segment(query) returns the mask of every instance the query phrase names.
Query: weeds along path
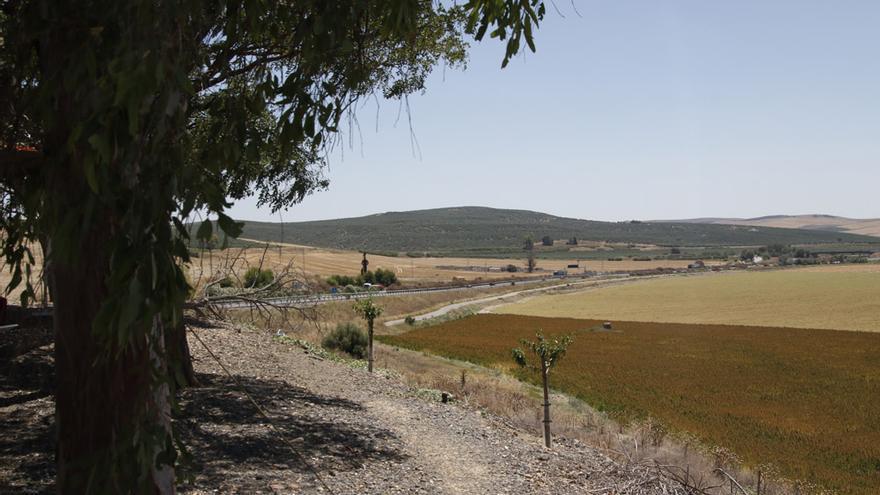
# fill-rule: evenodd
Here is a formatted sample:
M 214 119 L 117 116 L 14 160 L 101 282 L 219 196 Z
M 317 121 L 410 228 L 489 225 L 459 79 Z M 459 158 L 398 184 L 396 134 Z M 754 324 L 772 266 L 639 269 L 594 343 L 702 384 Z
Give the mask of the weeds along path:
M 320 480 L 335 494 L 517 494 L 616 493 L 620 494 L 685 493 L 656 473 L 640 466 L 622 466 L 594 449 L 561 438 L 553 451 L 544 450 L 538 437 L 513 428 L 497 417 L 453 403 L 444 404 L 423 392 L 410 388 L 390 373 L 371 373 L 309 354 L 300 347 L 273 339 L 267 331 L 230 328 L 195 330 L 235 377 L 231 380 L 195 338 L 191 342 L 201 385 L 186 392 L 182 402 L 183 416 L 178 422 L 194 459 L 194 481 L 180 488 L 183 493 L 327 493 Z M 268 421 L 249 403 L 249 394 L 269 416 Z

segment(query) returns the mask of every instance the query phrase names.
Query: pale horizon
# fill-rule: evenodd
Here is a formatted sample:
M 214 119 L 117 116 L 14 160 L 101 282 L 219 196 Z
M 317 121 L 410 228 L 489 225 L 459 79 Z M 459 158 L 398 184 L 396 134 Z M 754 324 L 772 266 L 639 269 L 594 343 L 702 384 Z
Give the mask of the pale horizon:
M 561 5 L 565 19 L 551 9 L 536 36 L 537 53 L 517 56 L 505 70 L 499 69 L 504 47 L 491 41 L 472 45 L 467 71 L 438 69 L 429 79 L 426 93 L 409 97 L 409 113 L 399 102 L 366 100 L 328 159 L 329 190 L 315 193 L 279 216 L 246 200 L 232 208 L 231 216 L 245 220 L 300 221 L 362 216 L 371 213 L 469 205 L 533 210 L 568 217 L 610 221 L 819 214 L 858 218 L 880 218 L 875 199 L 880 176 L 880 68 L 875 56 L 880 50 L 880 3 L 861 1 L 827 3 L 786 1 L 707 4 L 695 1 L 610 3 L 577 2 L 579 17 L 568 5 Z
M 367 211 L 357 214 L 338 217 L 298 219 L 291 219 L 292 210 L 287 212 L 282 212 L 280 218 L 277 212 L 273 218 L 250 218 L 235 216 L 233 218 L 240 221 L 269 222 L 283 222 L 287 223 L 355 218 L 399 212 L 409 212 L 429 210 L 459 208 L 487 208 L 503 210 L 516 210 L 531 211 L 551 215 L 558 217 L 592 221 L 613 222 L 639 221 L 654 222 L 666 222 L 682 220 L 721 219 L 754 220 L 769 217 L 795 217 L 828 216 L 836 218 L 859 221 L 880 220 L 880 218 L 862 217 L 855 217 L 822 213 L 789 213 L 758 215 L 753 217 L 712 215 L 696 217 L 664 218 L 625 218 L 613 219 L 593 218 L 560 214 L 554 212 L 528 208 L 508 207 L 501 207 L 473 204 L 462 204 L 433 207 L 417 208 L 410 210 L 403 210 Z

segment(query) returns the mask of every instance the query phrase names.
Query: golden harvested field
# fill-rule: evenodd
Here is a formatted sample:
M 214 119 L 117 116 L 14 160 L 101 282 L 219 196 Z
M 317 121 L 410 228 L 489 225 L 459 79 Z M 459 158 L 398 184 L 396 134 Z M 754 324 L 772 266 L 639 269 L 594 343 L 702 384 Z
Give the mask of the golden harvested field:
M 786 228 L 831 230 L 849 233 L 876 236 L 880 236 L 880 219 L 855 219 L 823 215 L 796 215 L 794 216 L 777 216 L 755 219 L 720 219 L 713 223 L 733 224 L 753 226 Z
M 400 280 L 432 283 L 449 282 L 455 277 L 467 280 L 509 278 L 513 276 L 523 276 L 549 275 L 556 270 L 565 269 L 566 265 L 578 260 L 538 260 L 538 267 L 543 270 L 534 275 L 522 272 L 512 273 L 485 270 L 489 268 L 497 269 L 512 264 L 523 267 L 525 259 L 444 258 L 420 258 L 368 255 L 371 270 L 378 268 L 394 270 Z M 323 278 L 332 275 L 356 275 L 360 272 L 362 255 L 355 251 L 334 250 L 289 244 L 276 245 L 267 251 L 264 264 L 276 270 L 292 261 L 296 270 L 301 271 L 304 266 L 306 275 L 316 275 Z M 682 260 L 631 261 L 583 261 L 579 262 L 582 269 L 596 271 L 641 270 L 661 267 L 674 268 L 685 268 L 694 261 Z M 203 265 L 205 272 L 209 272 L 209 266 L 220 266 L 227 255 L 233 256 L 239 249 L 212 252 L 213 261 L 198 259 L 194 260 L 194 275 Z M 249 248 L 243 251 L 249 265 L 258 264 L 263 253 L 263 248 Z M 451 266 L 457 269 L 442 268 Z
M 0 270 L 0 294 L 6 297 L 11 304 L 19 304 L 21 294 L 24 289 L 24 280 L 8 295 L 4 294 L 7 286 L 12 279 L 12 275 L 11 266 L 4 264 Z M 30 247 L 35 263 L 32 269 L 32 283 L 35 289 L 38 301 L 42 301 L 42 285 L 40 279 L 43 262 L 42 251 L 39 244 L 35 244 Z
M 750 325 L 847 330 L 880 331 L 880 270 L 873 265 L 830 266 L 758 272 L 734 272 L 647 280 L 582 292 L 540 296 L 495 309 L 496 313 L 635 321 Z
M 537 378 L 516 371 L 509 351 L 522 338 L 532 338 L 539 327 L 549 334 L 576 333 L 575 340 L 551 378 L 552 385 L 624 420 L 650 416 L 675 431 L 691 433 L 708 445 L 729 448 L 748 466 L 771 465 L 787 478 L 807 481 L 848 494 L 875 494 L 880 481 L 880 335 L 874 333 L 763 327 L 614 322 L 614 331 L 595 331 L 601 321 L 507 315 L 479 315 L 380 339 L 386 343 L 460 359 L 511 372 L 536 383 Z

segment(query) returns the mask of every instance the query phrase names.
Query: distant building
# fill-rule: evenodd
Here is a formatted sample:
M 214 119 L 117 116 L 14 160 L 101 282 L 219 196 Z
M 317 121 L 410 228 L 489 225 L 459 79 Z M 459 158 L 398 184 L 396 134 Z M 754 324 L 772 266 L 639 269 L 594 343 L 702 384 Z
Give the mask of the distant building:
M 752 260 L 754 264 L 762 263 L 764 260 L 764 258 L 759 255 L 755 255 Z
M 697 269 L 704 268 L 705 264 L 702 260 L 698 260 L 693 263 L 689 264 L 688 263 L 688 268 L 691 269 Z

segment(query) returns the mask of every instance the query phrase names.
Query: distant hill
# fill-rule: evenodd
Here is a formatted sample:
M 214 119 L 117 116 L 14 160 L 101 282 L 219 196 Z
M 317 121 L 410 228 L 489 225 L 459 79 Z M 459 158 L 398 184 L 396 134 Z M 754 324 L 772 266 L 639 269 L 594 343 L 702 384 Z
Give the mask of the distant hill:
M 880 237 L 880 218 L 870 219 L 857 219 L 821 214 L 812 214 L 808 215 L 781 215 L 765 216 L 745 219 L 741 218 L 697 218 L 693 219 L 660 221 L 660 222 L 714 224 L 719 225 L 736 225 L 762 227 L 816 230 L 846 233 Z
M 702 224 L 689 222 L 670 223 L 626 222 L 604 222 L 560 217 L 532 211 L 499 209 L 483 207 L 455 207 L 402 212 L 390 212 L 354 218 L 288 223 L 246 222 L 241 237 L 263 241 L 283 242 L 330 248 L 377 251 L 449 253 L 463 250 L 476 251 L 520 247 L 525 236 L 530 235 L 538 242 L 545 235 L 557 240 L 576 237 L 580 240 L 654 244 L 668 246 L 732 246 L 780 244 L 805 244 L 845 242 L 851 243 L 876 242 L 876 238 L 834 232 L 731 225 Z

